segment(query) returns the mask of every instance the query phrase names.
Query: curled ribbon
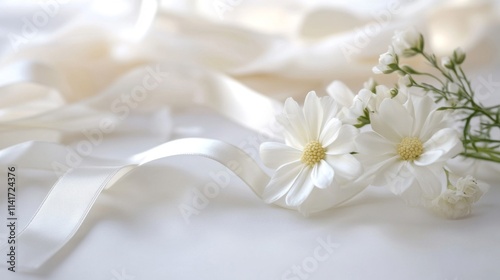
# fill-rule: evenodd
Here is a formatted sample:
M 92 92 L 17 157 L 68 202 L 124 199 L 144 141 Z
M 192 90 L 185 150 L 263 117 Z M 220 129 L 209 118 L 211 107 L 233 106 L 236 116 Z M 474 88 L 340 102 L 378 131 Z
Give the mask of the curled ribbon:
M 65 245 L 75 234 L 85 219 L 100 194 L 103 190 L 111 187 L 125 175 L 136 168 L 156 160 L 176 156 L 201 156 L 218 162 L 229 169 L 237 163 L 238 169 L 231 170 L 260 198 L 270 178 L 259 166 L 257 162 L 240 149 L 230 144 L 218 140 L 195 138 L 185 138 L 168 142 L 141 153 L 135 155 L 126 160 L 120 161 L 95 158 L 87 158 L 82 165 L 67 172 L 57 181 L 27 226 L 20 231 L 17 240 L 19 245 L 17 254 L 23 261 L 17 266 L 21 270 L 31 271 L 39 268 Z M 31 168 L 42 167 L 49 163 L 49 159 L 29 165 L 29 159 L 41 152 L 61 157 L 65 154 L 66 148 L 61 145 L 43 142 L 31 142 L 14 146 L 2 151 L 0 155 L 4 159 L 25 163 Z M 361 185 L 356 187 L 337 190 L 336 199 L 332 204 L 337 205 L 349 199 L 365 187 Z M 6 252 L 8 248 L 7 244 L 0 245 L 0 251 Z

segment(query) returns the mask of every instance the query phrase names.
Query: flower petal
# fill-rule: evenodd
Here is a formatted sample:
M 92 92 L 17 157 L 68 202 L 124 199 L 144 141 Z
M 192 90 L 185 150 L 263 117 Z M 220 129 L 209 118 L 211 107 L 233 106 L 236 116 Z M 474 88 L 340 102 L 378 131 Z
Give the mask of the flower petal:
M 311 172 L 311 167 L 307 166 L 304 166 L 297 178 L 293 183 L 293 184 L 285 199 L 286 204 L 293 207 L 298 206 L 304 202 L 307 198 L 313 189 L 314 185 L 312 181 Z
M 368 105 L 369 104 L 371 99 L 374 98 L 374 93 L 367 89 L 361 89 L 355 97 L 353 101 L 353 105 L 351 109 L 355 115 L 359 116 L 363 115 L 364 111 L 365 107 L 366 109 Z
M 334 175 L 335 174 L 333 169 L 325 160 L 321 160 L 319 163 L 314 166 L 312 172 L 311 177 L 312 175 L 312 181 L 315 186 L 319 188 L 324 189 L 331 185 Z
M 425 142 L 433 136 L 437 131 L 442 129 L 451 127 L 450 122 L 451 117 L 448 112 L 444 111 L 435 110 L 430 112 L 420 132 L 420 139 Z
M 386 155 L 388 154 L 378 155 L 361 154 L 357 154 L 355 155 L 354 155 L 361 163 L 364 168 L 364 172 L 367 173 L 375 173 L 380 174 L 380 169 L 384 167 L 383 166 L 389 162 L 394 162 L 398 160 L 398 157 L 394 155 Z
M 276 116 L 276 120 L 284 127 L 283 133 L 285 141 L 286 144 L 295 148 L 298 149 L 302 150 L 307 143 L 304 137 L 296 137 L 297 133 L 295 132 L 295 128 L 293 127 L 285 114 L 281 114 Z
M 335 118 L 331 118 L 325 125 L 322 130 L 320 135 L 319 140 L 323 147 L 326 147 L 332 143 L 338 136 L 341 126 L 342 128 L 342 123 L 339 119 Z
M 358 135 L 355 140 L 356 149 L 360 154 L 379 155 L 389 154 L 392 155 L 396 155 L 397 151 L 397 143 L 393 143 L 381 136 L 377 133 L 372 131 L 367 131 L 369 132 L 364 132 Z
M 308 128 L 304 116 L 303 111 L 300 107 L 296 101 L 289 97 L 285 102 L 284 109 L 284 113 L 286 116 L 286 120 L 289 124 L 289 127 L 295 137 L 300 140 L 303 145 L 307 144 L 310 140 L 308 137 Z
M 334 81 L 329 85 L 327 86 L 326 90 L 329 96 L 330 96 L 339 104 L 344 107 L 348 108 L 352 106 L 354 97 L 355 97 L 354 93 L 343 83 L 339 81 Z
M 321 102 L 321 106 L 323 109 L 323 123 L 321 124 L 325 125 L 330 119 L 337 117 L 340 111 L 339 106 L 332 97 L 328 96 L 323 96 L 325 97 L 321 97 L 320 104 Z
M 291 147 L 281 143 L 271 142 L 265 142 L 260 145 L 260 156 L 264 164 L 269 168 L 276 169 L 283 165 L 300 160 L 302 153 L 300 150 Z
M 399 102 L 388 98 L 383 100 L 377 113 L 371 115 L 371 123 L 373 130 L 385 138 L 398 143 L 402 138 L 410 136 L 413 121 L 411 116 L 407 110 Z
M 336 155 L 328 155 L 327 153 L 326 158 L 327 163 L 332 167 L 335 173 L 335 176 L 339 176 L 347 179 L 351 179 L 356 177 L 360 175 L 362 171 L 362 166 L 360 162 L 351 154 Z
M 298 162 L 294 162 L 283 166 L 277 169 L 275 173 L 272 177 L 270 181 L 264 190 L 263 195 L 263 200 L 267 203 L 272 203 L 279 199 L 289 191 L 294 183 L 297 179 L 304 165 Z
M 380 158 L 381 162 L 377 163 L 367 170 L 377 173 L 372 183 L 372 185 L 376 186 L 387 187 L 395 194 L 399 194 L 402 192 L 399 190 L 400 186 L 394 186 L 397 188 L 393 188 L 393 185 L 398 185 L 397 182 L 401 177 L 406 178 L 405 176 L 401 176 L 399 173 L 402 167 L 406 162 L 399 160 L 397 156 L 388 157 L 384 156 L 385 157 Z
M 405 202 L 405 203 L 411 206 L 422 206 L 426 203 L 423 202 L 426 201 L 422 198 L 424 197 L 422 189 L 419 186 L 419 184 L 415 177 L 410 179 L 402 182 L 404 185 L 405 183 L 404 187 L 399 188 L 404 191 L 402 191 L 397 195 L 400 196 Z
M 329 141 L 324 142 L 326 143 L 330 142 L 332 144 L 327 144 L 327 154 L 333 155 L 337 155 L 349 153 L 353 152 L 355 149 L 355 139 L 359 132 L 354 126 L 350 125 L 343 125 L 340 129 L 336 138 L 333 142 Z
M 308 128 L 309 140 L 318 140 L 321 126 L 323 117 L 323 111 L 320 103 L 320 99 L 319 99 L 314 91 L 310 91 L 307 95 L 305 99 L 303 111 Z
M 440 130 L 431 137 L 428 141 L 423 144 L 424 152 L 419 158 L 414 161 L 417 166 L 424 166 L 443 161 L 447 160 L 461 152 L 462 148 L 462 145 L 457 132 L 453 129 L 449 128 L 445 128 Z
M 436 107 L 436 105 L 431 97 L 428 96 L 420 97 L 409 95 L 408 110 L 414 118 L 414 122 L 411 135 L 415 137 L 420 136 L 424 125 L 428 126 L 429 124 L 426 125 L 426 122 L 431 113 Z
M 412 173 L 417 182 L 418 187 L 422 190 L 423 197 L 420 198 L 423 200 L 431 200 L 435 198 L 440 195 L 442 189 L 446 184 L 446 176 L 444 170 L 439 167 L 433 169 L 425 167 L 409 165 L 409 169 Z M 435 173 L 440 173 L 442 174 L 437 174 Z M 437 171 L 442 170 L 441 172 Z
M 414 175 L 410 170 L 411 164 L 405 161 L 398 161 L 393 165 L 380 174 L 385 177 L 386 185 L 390 190 L 393 194 L 400 196 L 407 195 L 415 191 L 410 189 L 417 188 L 420 195 L 421 191 L 416 185 L 416 179 Z M 420 197 L 417 198 L 420 200 Z M 408 201 L 412 199 L 408 199 Z

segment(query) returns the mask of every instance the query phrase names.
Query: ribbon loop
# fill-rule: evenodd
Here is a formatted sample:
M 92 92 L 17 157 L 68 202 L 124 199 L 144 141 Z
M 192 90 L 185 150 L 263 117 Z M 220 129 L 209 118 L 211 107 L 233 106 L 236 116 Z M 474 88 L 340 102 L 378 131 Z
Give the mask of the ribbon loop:
M 120 163 L 103 159 L 89 158 L 82 165 L 67 172 L 55 184 L 30 222 L 18 235 L 18 256 L 24 261 L 18 265 L 18 269 L 31 271 L 38 269 L 70 240 L 80 227 L 102 190 L 111 187 L 123 176 L 137 167 L 155 160 L 182 155 L 193 155 L 205 157 L 216 161 L 229 168 L 240 178 L 260 197 L 269 178 L 266 174 L 252 158 L 238 148 L 218 140 L 187 138 L 165 143 L 142 153 L 136 155 Z M 31 145 L 18 145 L 17 149 L 11 148 L 7 150 L 18 159 L 26 159 L 22 162 L 27 162 L 29 158 L 18 151 L 22 149 L 26 152 L 37 153 L 36 144 L 32 143 Z M 39 148 L 46 148 L 45 152 L 63 150 L 62 146 L 53 144 L 37 143 Z M 8 248 L 7 244 L 3 244 L 0 251 L 4 252 Z

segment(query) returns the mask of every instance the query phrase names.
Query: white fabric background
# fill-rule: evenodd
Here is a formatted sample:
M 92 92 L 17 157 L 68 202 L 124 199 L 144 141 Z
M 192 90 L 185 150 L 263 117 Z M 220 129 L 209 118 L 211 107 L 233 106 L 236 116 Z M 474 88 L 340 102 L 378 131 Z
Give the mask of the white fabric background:
M 242 1 L 220 19 L 213 7 L 215 1 L 179 1 L 164 1 L 155 21 L 142 31 L 134 13 L 143 1 L 128 1 L 129 11 L 114 1 L 111 9 L 98 1 L 81 1 L 61 6 L 61 10 L 38 34 L 14 52 L 7 36 L 1 38 L 1 70 L 18 61 L 34 60 L 56 70 L 62 79 L 48 87 L 24 84 L 0 88 L 1 148 L 29 140 L 53 141 L 74 146 L 84 138 L 81 131 L 95 127 L 96 121 L 109 115 L 109 101 L 117 96 L 111 88 L 130 89 L 127 80 L 131 71 L 142 65 L 160 63 L 173 76 L 168 80 L 169 86 L 156 90 L 92 151 L 95 155 L 122 158 L 172 139 L 193 136 L 220 139 L 244 148 L 255 155 L 261 140 L 258 133 L 228 119 L 213 110 L 191 104 L 203 102 L 204 91 L 202 79 L 193 81 L 201 68 L 218 72 L 278 101 L 292 95 L 300 99 L 311 89 L 321 90 L 333 79 L 344 79 L 357 91 L 367 78 L 379 54 L 385 51 L 394 29 L 414 24 L 429 36 L 429 44 L 440 54 L 461 45 L 469 52 L 467 67 L 478 87 L 483 80 L 500 80 L 498 57 L 498 5 L 493 1 L 411 1 L 411 9 L 395 17 L 360 53 L 348 62 L 336 46 L 355 37 L 357 30 L 374 19 L 370 12 L 383 10 L 388 2 L 367 5 L 365 1 Z M 13 274 L 1 266 L 0 279 L 284 279 L 286 272 L 312 258 L 320 239 L 333 241 L 339 246 L 302 279 L 498 279 L 500 248 L 498 165 L 479 166 L 480 177 L 491 184 L 490 190 L 476 206 L 471 217 L 459 220 L 446 220 L 422 209 L 409 207 L 384 189 L 371 188 L 343 206 L 309 217 L 263 203 L 235 176 L 231 176 L 229 184 L 187 223 L 179 211 L 181 205 L 191 203 L 194 193 L 213 181 L 211 173 L 224 172 L 224 167 L 205 159 L 185 156 L 155 162 L 139 168 L 101 195 L 74 239 L 38 272 Z M 57 178 L 52 171 L 22 169 L 18 171 L 18 215 L 21 226 L 27 223 Z M 2 2 L 0 22 L 4 33 L 19 32 L 21 18 L 39 11 L 41 6 Z M 498 87 L 495 83 L 480 97 L 485 104 L 499 104 Z M 28 115 L 31 128 L 9 125 L 8 120 L 20 120 Z M 0 193 L 0 209 L 6 209 L 6 195 L 4 189 Z M 1 226 L 0 236 L 4 241 L 7 231 Z M 6 211 L 1 210 L 0 219 L 5 222 Z M 0 182 L 6 182 L 5 174 L 0 173 Z M 42 129 L 51 124 L 59 129 Z M 2 169 L 9 164 L 0 160 Z M 288 279 L 301 279 L 297 274 Z

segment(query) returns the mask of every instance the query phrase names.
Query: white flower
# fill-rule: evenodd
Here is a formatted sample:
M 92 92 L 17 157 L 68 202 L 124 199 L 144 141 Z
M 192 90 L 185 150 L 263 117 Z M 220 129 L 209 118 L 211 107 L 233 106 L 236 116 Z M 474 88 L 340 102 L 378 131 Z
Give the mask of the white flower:
M 378 74 L 382 74 L 382 73 L 386 74 L 394 72 L 397 68 L 398 62 L 398 58 L 394 51 L 393 47 L 389 45 L 389 48 L 387 52 L 380 55 L 379 58 L 379 64 L 372 69 L 373 73 Z
M 464 196 L 457 195 L 456 191 L 448 189 L 438 197 L 432 202 L 434 210 L 440 213 L 446 217 L 452 219 L 456 219 L 464 217 L 470 214 L 472 209 L 472 205 Z
M 367 106 L 370 112 L 374 112 L 375 113 L 379 111 L 380 104 L 386 99 L 393 99 L 397 101 L 402 104 L 408 99 L 408 96 L 406 90 L 398 90 L 394 88 L 389 88 L 384 85 L 377 85 L 375 89 L 375 93 L 370 99 Z
M 330 96 L 318 98 L 314 92 L 310 92 L 306 97 L 303 110 L 291 97 L 286 100 L 283 114 L 277 116 L 277 120 L 284 128 L 285 144 L 270 142 L 263 143 L 260 147 L 260 155 L 265 165 L 276 170 L 269 183 L 264 190 L 263 199 L 268 203 L 274 202 L 286 195 L 285 200 L 286 205 L 291 207 L 300 206 L 308 197 L 315 187 L 322 189 L 326 189 L 335 184 L 343 184 L 357 177 L 361 172 L 361 163 L 350 153 L 354 151 L 354 139 L 358 134 L 357 128 L 344 124 L 336 117 L 339 108 Z
M 433 200 L 432 205 L 434 209 L 448 218 L 455 219 L 465 217 L 471 213 L 473 204 L 479 200 L 483 194 L 476 181 L 471 175 L 457 179 L 456 186 L 450 185 L 448 189 L 435 199 Z
M 329 96 L 333 98 L 335 102 L 341 105 L 340 111 L 337 117 L 344 123 L 355 125 L 359 122 L 358 119 L 360 116 L 364 115 L 364 109 L 367 107 L 371 97 L 375 95 L 372 92 L 366 89 L 362 89 L 358 94 L 354 94 L 346 85 L 339 81 L 333 81 L 327 88 L 326 90 Z
M 443 168 L 446 161 L 455 156 L 463 149 L 457 131 L 447 127 L 447 114 L 443 111 L 437 111 L 437 106 L 430 97 L 426 96 L 422 98 L 412 96 L 404 105 L 393 99 L 388 98 L 383 100 L 378 111 L 370 116 L 373 131 L 363 132 L 356 139 L 357 149 L 367 171 L 373 174 L 373 185 L 389 187 L 394 194 L 401 195 L 409 204 L 420 204 L 427 205 L 428 201 L 433 199 L 441 193 L 442 186 L 446 184 L 446 175 Z
M 463 177 L 457 180 L 456 186 L 457 192 L 460 192 L 462 196 L 466 197 L 467 198 L 473 203 L 477 202 L 481 197 L 483 194 L 482 190 L 479 187 L 477 182 L 475 178 L 474 178 L 470 175 L 465 176 L 467 177 Z
M 406 56 L 411 56 L 416 54 L 415 50 L 423 50 L 423 38 L 421 34 L 414 28 L 409 28 L 403 31 L 396 31 L 392 39 L 392 45 L 396 54 Z

